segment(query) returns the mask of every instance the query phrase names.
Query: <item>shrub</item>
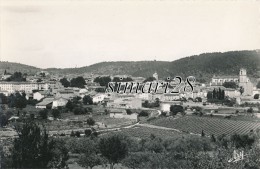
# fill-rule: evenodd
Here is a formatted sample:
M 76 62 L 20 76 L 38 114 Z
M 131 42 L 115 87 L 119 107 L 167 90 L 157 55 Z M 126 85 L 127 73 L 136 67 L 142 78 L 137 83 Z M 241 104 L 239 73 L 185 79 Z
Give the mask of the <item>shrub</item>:
M 141 111 L 139 114 L 139 116 L 145 116 L 145 117 L 149 116 L 149 113 L 146 111 Z
M 254 97 L 254 99 L 259 99 L 259 94 L 255 94 Z

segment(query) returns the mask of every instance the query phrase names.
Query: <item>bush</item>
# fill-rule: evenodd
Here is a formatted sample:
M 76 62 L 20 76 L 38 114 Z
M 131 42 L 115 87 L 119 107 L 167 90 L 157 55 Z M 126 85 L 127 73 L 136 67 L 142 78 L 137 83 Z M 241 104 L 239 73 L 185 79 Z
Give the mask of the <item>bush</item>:
M 46 109 L 42 109 L 44 110 L 40 110 L 39 113 L 40 117 L 43 119 L 47 119 L 48 117 L 48 110 Z
M 180 113 L 184 112 L 184 110 L 183 106 L 179 105 L 171 105 L 170 108 L 170 113 L 171 111 L 172 115 L 176 115 L 177 113 L 182 112 Z
M 200 97 L 196 97 L 195 100 L 195 102 L 202 102 L 202 98 Z
M 52 112 L 53 117 L 56 119 L 59 117 L 60 117 L 61 114 L 59 110 L 57 109 L 53 109 Z
M 78 131 L 76 131 L 75 134 L 76 137 L 80 137 L 80 132 Z
M 149 113 L 146 111 L 141 111 L 139 114 L 139 116 L 141 116 L 145 117 L 149 116 Z
M 255 94 L 254 97 L 254 99 L 259 99 L 259 94 Z
M 75 137 L 75 132 L 73 130 L 70 135 L 71 137 Z
M 94 119 L 93 118 L 89 118 L 87 119 L 87 123 L 89 126 L 93 126 L 95 123 Z
M 131 113 L 133 112 L 129 109 L 126 109 L 126 113 L 129 115 L 133 114 Z
M 92 134 L 92 130 L 90 129 L 86 129 L 85 132 L 85 136 L 88 137 Z
M 161 115 L 162 116 L 166 116 L 167 114 L 167 112 L 163 112 L 162 110 Z

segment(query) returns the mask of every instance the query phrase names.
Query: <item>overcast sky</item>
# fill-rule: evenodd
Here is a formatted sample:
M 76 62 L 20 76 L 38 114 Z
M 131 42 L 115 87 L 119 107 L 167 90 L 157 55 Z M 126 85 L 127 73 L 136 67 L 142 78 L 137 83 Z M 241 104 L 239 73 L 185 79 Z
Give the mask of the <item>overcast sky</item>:
M 54 1 L 39 0 L 29 1 L 21 0 L 17 1 L 11 0 L 0 0 L 0 56 L 2 61 L 18 62 L 35 66 L 42 68 L 53 67 L 80 67 L 104 61 L 126 61 L 155 60 L 171 61 L 188 56 L 208 52 L 212 52 L 238 50 L 260 49 L 260 1 L 256 0 L 247 2 L 226 0 L 218 1 L 168 1 L 164 0 L 158 1 L 111 1 L 56 0 Z

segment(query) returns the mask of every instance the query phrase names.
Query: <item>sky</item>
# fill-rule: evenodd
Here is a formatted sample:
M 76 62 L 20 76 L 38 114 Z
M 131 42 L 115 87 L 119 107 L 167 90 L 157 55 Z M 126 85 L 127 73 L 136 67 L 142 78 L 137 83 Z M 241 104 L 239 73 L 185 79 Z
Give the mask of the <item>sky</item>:
M 245 1 L 241 0 L 213 0 L 207 1 L 197 0 L 178 0 L 174 1 L 166 0 L 135 0 L 131 1 L 123 0 L 94 1 L 72 0 L 56 0 L 52 1 L 48 0 L 0 0 L 0 59 L 3 61 L 16 62 L 34 66 L 41 68 L 47 68 L 54 67 L 59 68 L 78 67 L 87 66 L 96 63 L 106 61 L 132 61 L 151 60 L 172 61 L 184 57 L 209 52 L 221 52 L 239 50 L 249 50 L 260 49 L 260 0 L 254 0 Z

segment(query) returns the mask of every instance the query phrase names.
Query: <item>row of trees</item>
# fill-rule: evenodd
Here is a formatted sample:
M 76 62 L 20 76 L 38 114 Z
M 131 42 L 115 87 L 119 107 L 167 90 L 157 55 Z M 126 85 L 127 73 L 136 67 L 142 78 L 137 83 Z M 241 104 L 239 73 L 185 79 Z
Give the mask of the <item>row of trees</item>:
M 220 87 L 217 91 L 214 87 L 214 90 L 211 92 L 210 90 L 207 94 L 207 99 L 211 99 L 224 100 L 225 98 L 225 91 L 220 89 Z
M 94 80 L 94 82 L 99 83 L 101 87 L 102 86 L 108 87 L 108 83 L 111 82 L 130 82 L 134 80 L 130 77 L 127 77 L 123 78 L 115 77 L 112 79 L 111 80 L 110 76 L 103 76 L 101 77 L 96 77 Z

